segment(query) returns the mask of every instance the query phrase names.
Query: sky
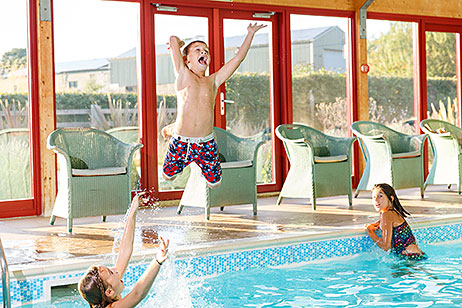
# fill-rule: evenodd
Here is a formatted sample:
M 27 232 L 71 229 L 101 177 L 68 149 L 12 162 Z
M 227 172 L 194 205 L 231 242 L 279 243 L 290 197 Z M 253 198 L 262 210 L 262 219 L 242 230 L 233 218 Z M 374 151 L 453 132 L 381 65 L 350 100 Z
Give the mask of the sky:
M 56 62 L 62 62 L 115 57 L 135 47 L 138 41 L 139 4 L 93 0 L 54 0 L 54 20 L 55 58 Z M 25 48 L 27 44 L 27 14 L 26 0 L 0 1 L 0 52 L 0 56 L 13 48 Z M 182 38 L 193 37 L 201 34 L 207 36 L 207 22 L 205 18 L 197 17 L 185 17 L 158 15 L 155 26 L 157 44 L 167 42 L 170 35 L 174 34 Z M 338 25 L 342 30 L 347 31 L 347 24 L 345 18 L 291 15 L 291 29 L 298 29 Z M 226 21 L 224 27 L 225 36 L 245 35 L 248 21 Z M 388 21 L 374 21 L 368 20 L 368 36 L 376 36 L 382 32 L 389 31 Z M 264 28 L 261 33 L 268 32 L 270 28 Z M 3 29 L 15 29 L 7 32 Z M 182 22 L 178 22 L 181 17 Z

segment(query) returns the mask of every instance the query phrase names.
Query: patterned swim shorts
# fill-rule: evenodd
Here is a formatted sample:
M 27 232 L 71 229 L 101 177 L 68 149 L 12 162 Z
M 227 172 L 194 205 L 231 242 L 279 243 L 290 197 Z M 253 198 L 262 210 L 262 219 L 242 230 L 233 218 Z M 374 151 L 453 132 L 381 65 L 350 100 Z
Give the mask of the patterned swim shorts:
M 168 178 L 172 178 L 183 171 L 183 169 L 191 163 L 194 162 L 200 167 L 202 174 L 210 184 L 218 184 L 221 180 L 222 172 L 218 152 L 218 147 L 212 135 L 202 138 L 191 138 L 175 135 L 171 139 L 164 161 L 163 168 L 164 175 Z M 207 140 L 203 142 L 195 142 L 198 140 Z

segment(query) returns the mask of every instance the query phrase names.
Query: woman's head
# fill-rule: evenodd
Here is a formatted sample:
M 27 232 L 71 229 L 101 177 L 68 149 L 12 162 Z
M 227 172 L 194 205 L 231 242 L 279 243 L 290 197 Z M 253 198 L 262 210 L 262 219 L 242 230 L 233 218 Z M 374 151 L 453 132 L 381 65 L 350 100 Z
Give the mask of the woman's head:
M 118 300 L 123 290 L 124 286 L 118 274 L 105 266 L 91 266 L 89 269 L 80 280 L 78 286 L 79 293 L 90 305 L 90 307 L 99 308 L 105 307 L 111 303 Z
M 385 183 L 380 183 L 382 184 L 377 184 L 373 186 L 372 193 L 372 197 L 374 205 L 377 211 L 384 211 L 392 209 L 398 212 L 403 218 L 410 215 L 402 206 L 399 200 L 393 187 Z

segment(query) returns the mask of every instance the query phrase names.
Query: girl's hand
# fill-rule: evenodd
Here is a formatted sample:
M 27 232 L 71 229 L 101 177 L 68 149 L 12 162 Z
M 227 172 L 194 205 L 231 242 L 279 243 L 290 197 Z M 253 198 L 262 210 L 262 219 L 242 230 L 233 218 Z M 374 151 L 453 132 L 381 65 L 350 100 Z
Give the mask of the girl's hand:
M 258 23 L 253 24 L 252 26 L 251 22 L 247 28 L 248 32 L 250 33 L 254 33 L 263 28 L 267 26 L 262 24 L 258 25 L 256 24 Z
M 144 204 L 145 201 L 143 197 L 146 193 L 144 192 L 140 192 L 142 193 L 137 193 L 133 199 L 131 205 L 130 211 L 132 212 L 137 210 L 138 209 L 140 205 Z
M 372 224 L 366 224 L 365 227 L 367 230 L 374 232 L 379 228 L 379 223 L 370 223 Z
M 159 237 L 160 241 L 160 250 L 157 254 L 156 259 L 159 264 L 162 264 L 168 257 L 167 253 L 168 253 L 169 240 L 165 241 L 162 237 Z

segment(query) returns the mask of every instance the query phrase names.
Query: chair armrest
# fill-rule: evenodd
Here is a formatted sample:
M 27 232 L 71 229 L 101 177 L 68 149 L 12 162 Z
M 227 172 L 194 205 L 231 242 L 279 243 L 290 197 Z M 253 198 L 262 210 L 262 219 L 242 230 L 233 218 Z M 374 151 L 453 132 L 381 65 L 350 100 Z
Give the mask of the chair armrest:
M 420 151 L 421 155 L 423 152 L 425 141 L 428 136 L 426 134 L 423 134 L 419 135 L 414 135 L 409 137 L 409 152 L 416 151 Z
M 121 142 L 120 145 L 117 158 L 118 163 L 117 165 L 121 167 L 125 167 L 130 168 L 130 167 L 132 163 L 134 153 L 144 145 L 139 143 L 137 144 L 126 144 Z
M 329 137 L 328 149 L 330 154 L 330 156 L 347 155 L 349 159 L 350 155 L 353 142 L 356 140 L 356 137 L 347 137 L 343 138 L 335 137 Z

